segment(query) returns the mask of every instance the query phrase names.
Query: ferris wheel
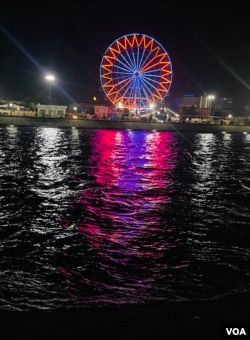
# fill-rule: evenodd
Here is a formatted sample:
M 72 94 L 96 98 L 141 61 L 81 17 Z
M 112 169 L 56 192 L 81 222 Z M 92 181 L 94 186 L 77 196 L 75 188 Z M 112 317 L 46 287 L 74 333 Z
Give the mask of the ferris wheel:
M 100 67 L 100 78 L 102 87 L 108 100 L 117 107 L 140 110 L 149 109 L 152 105 L 156 105 L 161 102 L 169 92 L 172 81 L 172 65 L 168 54 L 161 44 L 154 39 L 146 35 L 135 33 L 123 36 L 115 41 L 108 47 L 103 56 Z

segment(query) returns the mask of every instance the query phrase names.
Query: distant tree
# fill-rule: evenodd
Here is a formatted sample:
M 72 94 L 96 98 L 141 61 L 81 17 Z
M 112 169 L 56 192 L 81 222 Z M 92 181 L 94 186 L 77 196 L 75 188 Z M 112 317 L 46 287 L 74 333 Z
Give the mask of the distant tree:
M 30 103 L 28 107 L 31 111 L 36 111 L 37 110 L 37 106 L 35 102 L 30 102 Z
M 39 104 L 44 104 L 44 105 L 48 104 L 48 96 L 46 95 L 42 92 L 38 93 L 37 93 L 35 97 L 35 102 Z
M 26 108 L 30 108 L 30 102 L 31 104 L 34 100 L 34 98 L 30 97 L 25 97 L 24 100 L 24 105 Z
M 88 105 L 86 108 L 86 113 L 89 114 L 94 115 L 95 113 L 95 109 L 93 105 Z
M 36 111 L 36 103 L 34 98 L 30 97 L 25 97 L 24 100 L 24 106 L 32 111 Z

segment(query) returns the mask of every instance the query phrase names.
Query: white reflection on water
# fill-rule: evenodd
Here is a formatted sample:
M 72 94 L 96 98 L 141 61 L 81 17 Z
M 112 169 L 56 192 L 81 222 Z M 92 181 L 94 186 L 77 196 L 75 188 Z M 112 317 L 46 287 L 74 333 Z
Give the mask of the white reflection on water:
M 65 178 L 65 174 L 58 166 L 61 162 L 67 158 L 67 153 L 63 154 L 58 152 L 58 147 L 64 143 L 63 139 L 64 135 L 60 129 L 52 128 L 41 128 L 37 131 L 36 140 L 37 147 L 36 154 L 36 158 L 38 159 L 37 166 L 45 170 L 39 174 L 39 181 L 47 184 L 56 181 L 61 180 Z

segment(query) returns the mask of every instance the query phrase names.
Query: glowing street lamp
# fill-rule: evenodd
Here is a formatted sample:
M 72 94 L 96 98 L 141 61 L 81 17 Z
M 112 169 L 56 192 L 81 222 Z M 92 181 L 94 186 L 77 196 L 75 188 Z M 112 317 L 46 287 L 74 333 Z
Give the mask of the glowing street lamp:
M 48 82 L 48 84 L 49 88 L 48 86 L 49 94 L 49 104 L 51 104 L 51 85 L 53 81 L 54 83 L 55 79 L 54 75 L 50 74 L 48 74 L 45 78 Z

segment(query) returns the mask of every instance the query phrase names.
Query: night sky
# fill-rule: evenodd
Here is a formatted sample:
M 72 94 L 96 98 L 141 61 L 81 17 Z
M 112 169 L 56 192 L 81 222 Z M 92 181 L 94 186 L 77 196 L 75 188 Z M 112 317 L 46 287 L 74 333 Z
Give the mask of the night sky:
M 99 71 L 102 58 L 109 45 L 124 35 L 134 33 L 146 34 L 158 41 L 168 53 L 172 63 L 173 78 L 169 96 L 181 96 L 186 92 L 200 95 L 206 92 L 215 94 L 220 97 L 230 96 L 240 102 L 250 103 L 249 91 L 250 75 L 250 31 L 247 2 L 240 2 L 222 5 L 217 2 L 184 2 L 178 1 L 130 3 L 126 1 L 122 2 L 103 3 L 79 1 L 55 2 L 37 1 L 33 3 L 18 1 L 0 2 L 0 99 L 11 100 L 21 100 L 25 97 L 34 96 L 38 93 L 48 91 L 48 85 L 44 79 L 46 71 L 54 72 L 57 80 L 52 89 L 53 96 L 59 104 L 90 101 L 95 95 L 100 101 L 104 100 L 104 93 L 101 89 Z

